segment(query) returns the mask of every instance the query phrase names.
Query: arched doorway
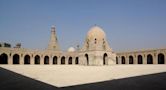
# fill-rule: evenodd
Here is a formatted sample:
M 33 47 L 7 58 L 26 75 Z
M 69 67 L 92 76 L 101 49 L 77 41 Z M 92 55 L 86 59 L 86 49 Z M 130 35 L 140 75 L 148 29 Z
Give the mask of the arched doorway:
M 46 56 L 44 58 L 44 64 L 49 64 L 49 58 L 50 57 Z
M 165 59 L 164 54 L 160 53 L 159 55 L 158 53 L 158 64 L 165 64 Z
M 133 57 L 134 56 L 129 56 L 129 64 L 134 64 Z
M 20 62 L 19 63 L 20 59 L 19 61 L 19 56 L 20 55 L 17 54 L 13 55 L 13 64 L 19 64 Z
M 121 63 L 124 64 L 125 64 L 125 57 L 123 55 L 121 58 Z
M 53 64 L 58 64 L 57 59 L 58 59 L 57 56 L 54 56 L 53 59 Z
M 8 64 L 8 58 L 7 54 L 4 53 L 0 55 L 0 64 Z
M 69 59 L 68 64 L 72 64 L 72 57 L 69 57 Z
M 147 64 L 153 64 L 153 58 L 151 54 L 147 55 Z
M 65 64 L 65 58 L 64 55 L 61 59 L 61 64 Z
M 118 57 L 116 57 L 116 64 L 118 64 Z
M 37 55 L 35 57 L 35 64 L 40 64 L 40 57 L 41 56 Z
M 75 64 L 79 64 L 79 59 L 80 58 L 76 57 Z
M 30 56 L 28 55 L 27 54 L 24 58 L 24 64 L 30 64 Z
M 109 64 L 108 63 L 108 57 L 107 53 L 104 53 L 103 58 L 103 65 Z
M 86 59 L 87 61 L 87 65 L 89 65 L 89 59 L 88 54 L 85 54 Z
M 141 55 L 138 55 L 137 60 L 138 58 L 138 64 L 143 64 L 143 60 Z

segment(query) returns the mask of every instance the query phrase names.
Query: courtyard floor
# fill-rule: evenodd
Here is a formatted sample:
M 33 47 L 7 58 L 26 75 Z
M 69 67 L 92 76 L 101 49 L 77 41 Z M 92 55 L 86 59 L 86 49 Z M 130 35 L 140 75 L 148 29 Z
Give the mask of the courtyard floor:
M 90 66 L 72 65 L 1 65 L 0 67 L 3 69 L 11 71 L 20 75 L 22 75 L 38 81 L 43 82 L 52 86 L 59 87 L 65 87 L 63 88 L 70 86 L 80 85 L 94 83 L 108 81 L 112 81 L 116 80 L 121 79 L 132 77 L 147 75 L 152 74 L 161 73 L 166 72 L 166 65 L 121 65 L 103 66 Z M 1 72 L 0 74 L 2 74 Z

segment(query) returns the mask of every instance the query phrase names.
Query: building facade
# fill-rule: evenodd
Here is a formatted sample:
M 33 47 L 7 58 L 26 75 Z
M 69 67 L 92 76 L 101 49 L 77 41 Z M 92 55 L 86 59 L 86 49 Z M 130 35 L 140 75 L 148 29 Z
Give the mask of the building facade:
M 126 52 L 114 53 L 110 47 L 106 37 L 106 35 L 102 28 L 98 26 L 91 27 L 86 37 L 82 48 L 76 51 L 73 47 L 69 48 L 67 52 L 62 52 L 58 43 L 58 38 L 57 38 L 55 26 L 51 26 L 51 32 L 50 41 L 46 50 L 32 50 L 19 47 L 21 46 L 12 48 L 10 47 L 6 47 L 0 46 L 0 64 L 19 65 L 19 64 L 24 65 L 77 65 L 96 66 L 108 65 L 121 64 L 166 64 L 165 58 L 166 54 L 166 49 L 162 49 L 146 50 L 140 51 Z
M 29 65 L 27 64 L 44 65 L 53 65 L 51 64 L 60 65 L 96 65 L 109 65 L 116 64 L 116 55 L 109 46 L 105 33 L 100 27 L 96 26 L 92 27 L 89 31 L 87 35 L 83 46 L 80 50 L 76 50 L 73 48 L 69 48 L 67 52 L 65 52 L 61 51 L 61 50 L 58 43 L 58 39 L 56 33 L 55 26 L 52 26 L 51 29 L 51 35 L 49 44 L 47 49 L 42 51 L 40 50 L 32 50 L 19 47 L 12 48 L 4 47 L 0 47 L 0 64 L 24 64 Z
M 166 64 L 165 55 L 166 57 L 166 49 L 152 49 L 150 50 L 142 50 L 138 51 L 126 52 L 117 53 L 116 60 L 116 64 Z

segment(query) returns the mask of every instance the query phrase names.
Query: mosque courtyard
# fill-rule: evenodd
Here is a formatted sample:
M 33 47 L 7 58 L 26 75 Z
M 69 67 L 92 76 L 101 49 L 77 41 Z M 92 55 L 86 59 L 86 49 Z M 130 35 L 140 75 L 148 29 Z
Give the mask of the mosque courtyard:
M 166 72 L 166 66 L 164 65 L 121 65 L 103 66 L 92 66 L 74 65 L 1 65 L 0 67 L 7 70 L 11 71 L 20 75 L 22 75 L 38 81 L 44 82 L 45 83 L 59 88 L 73 86 L 77 85 L 81 85 L 93 83 L 108 81 L 116 80 L 120 79 L 133 77 L 147 75 L 153 74 Z M 2 83 L 1 85 L 3 85 Z M 2 77 L 1 78 L 2 80 Z

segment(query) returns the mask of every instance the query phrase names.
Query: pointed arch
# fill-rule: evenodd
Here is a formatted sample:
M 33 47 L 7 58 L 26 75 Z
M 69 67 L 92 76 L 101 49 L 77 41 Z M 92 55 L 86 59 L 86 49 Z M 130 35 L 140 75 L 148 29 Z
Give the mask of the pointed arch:
M 165 58 L 163 53 L 159 53 L 158 56 L 158 64 L 165 64 Z
M 24 64 L 30 64 L 30 56 L 29 55 L 25 55 L 24 60 Z
M 107 53 L 104 53 L 103 58 L 103 65 L 107 65 L 108 63 L 108 57 Z
M 14 54 L 13 57 L 13 64 L 20 64 L 20 56 L 18 54 Z
M 138 60 L 138 64 L 143 64 L 143 60 L 142 55 L 138 55 L 137 60 Z
M 153 64 L 153 56 L 150 54 L 148 54 L 147 57 L 147 64 Z
M 118 57 L 116 57 L 116 64 L 118 64 Z
M 89 59 L 88 54 L 85 54 L 86 62 L 87 60 L 87 65 L 89 65 Z
M 65 57 L 63 55 L 61 58 L 61 64 L 65 64 Z
M 72 57 L 69 57 L 68 64 L 72 64 Z
M 55 56 L 53 58 L 53 64 L 58 64 L 58 58 L 59 57 Z
M 37 55 L 35 57 L 35 64 L 40 64 L 40 57 L 41 56 Z
M 76 57 L 75 64 L 79 64 L 79 57 Z
M 8 55 L 4 53 L 0 55 L 0 64 L 8 64 Z
M 124 64 L 126 63 L 125 58 L 123 55 L 121 58 L 121 63 Z
M 129 64 L 134 64 L 133 56 L 129 56 Z
M 46 56 L 44 58 L 44 64 L 49 64 L 49 58 L 50 57 Z

